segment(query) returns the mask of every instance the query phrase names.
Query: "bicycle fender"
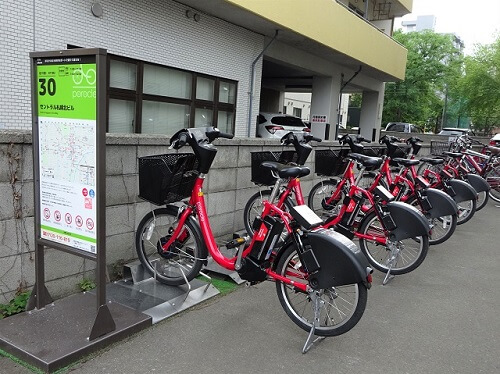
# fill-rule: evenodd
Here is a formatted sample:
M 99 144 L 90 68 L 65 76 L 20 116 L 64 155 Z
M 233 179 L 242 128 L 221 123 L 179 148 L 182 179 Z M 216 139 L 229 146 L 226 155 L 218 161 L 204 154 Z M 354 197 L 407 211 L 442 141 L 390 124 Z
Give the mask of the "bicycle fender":
M 390 236 L 391 240 L 401 240 L 421 236 L 429 235 L 431 229 L 428 221 L 424 215 L 416 208 L 408 204 L 398 201 L 394 201 L 387 204 L 387 208 L 396 226 L 396 228 L 390 231 Z
M 316 289 L 320 289 L 363 282 L 368 288 L 367 276 L 371 274 L 372 270 L 365 256 L 357 246 L 349 239 L 331 229 L 321 229 L 305 234 L 303 240 L 307 249 L 309 245 L 320 268 L 318 271 L 310 275 L 309 281 L 312 288 Z
M 478 192 L 486 192 L 490 190 L 490 186 L 486 181 L 485 179 L 478 175 L 470 173 L 466 175 L 466 181 Z
M 429 218 L 436 218 L 444 216 L 456 214 L 458 210 L 456 202 L 447 194 L 443 191 L 433 188 L 429 188 L 423 191 L 423 195 L 427 197 L 432 208 L 426 212 Z
M 461 180 L 455 179 L 450 179 L 448 182 L 451 187 L 452 187 L 456 194 L 453 198 L 456 203 L 475 199 L 477 198 L 477 193 L 475 189 L 468 183 Z

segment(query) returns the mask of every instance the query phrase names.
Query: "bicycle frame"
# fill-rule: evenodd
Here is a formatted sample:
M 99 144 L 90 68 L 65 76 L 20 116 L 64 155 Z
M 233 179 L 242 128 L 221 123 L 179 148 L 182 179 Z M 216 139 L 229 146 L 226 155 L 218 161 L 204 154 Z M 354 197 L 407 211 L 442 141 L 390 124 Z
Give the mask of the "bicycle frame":
M 179 217 L 179 221 L 170 239 L 162 246 L 165 251 L 172 245 L 177 238 L 181 237 L 184 224 L 189 216 L 194 215 L 198 217 L 201 230 L 205 243 L 210 254 L 216 263 L 229 270 L 235 271 L 235 266 L 238 256 L 230 258 L 223 255 L 220 250 L 215 241 L 208 217 L 202 188 L 205 177 L 201 174 L 196 181 L 188 204 L 184 208 Z M 261 217 L 271 214 L 279 216 L 283 221 L 289 234 L 293 232 L 290 223 L 292 218 L 290 214 L 284 211 L 267 201 L 264 201 L 264 209 Z M 291 285 L 301 291 L 307 292 L 308 286 L 304 283 L 300 283 L 289 279 L 278 274 L 269 267 L 264 270 L 268 275 L 274 279 L 285 283 Z M 249 245 L 242 253 L 242 258 L 246 257 L 251 251 L 256 242 L 263 239 L 263 234 L 260 230 L 256 230 Z
M 288 197 L 293 193 L 295 196 L 295 200 L 298 205 L 304 205 L 305 203 L 301 187 L 299 178 L 291 178 L 288 182 L 286 187 L 280 195 L 278 201 L 275 205 L 280 209 L 285 206 L 285 202 Z
M 358 204 L 356 202 L 352 197 L 361 195 L 367 199 L 372 207 L 376 206 L 372 193 L 358 186 L 357 185 L 353 170 L 355 162 L 350 160 L 343 177 L 336 190 L 328 200 L 327 203 L 335 200 L 333 199 L 338 199 L 344 185 L 349 181 L 350 184 L 348 196 L 351 198 L 349 204 L 343 203 L 337 216 L 323 225 L 323 228 L 331 228 L 339 224 L 346 213 L 357 215 L 356 209 Z M 363 234 L 353 230 L 353 233 L 356 237 L 377 242 L 378 244 L 387 245 L 387 238 L 388 232 L 384 227 L 384 236 L 376 236 Z M 370 208 L 369 208 L 363 205 L 357 208 L 367 212 Z M 377 216 L 378 214 L 377 209 L 375 209 Z

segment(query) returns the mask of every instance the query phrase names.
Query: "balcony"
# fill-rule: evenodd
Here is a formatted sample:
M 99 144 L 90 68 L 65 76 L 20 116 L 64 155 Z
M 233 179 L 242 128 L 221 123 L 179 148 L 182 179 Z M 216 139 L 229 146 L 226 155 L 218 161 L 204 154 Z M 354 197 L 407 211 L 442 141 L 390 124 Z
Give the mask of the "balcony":
M 351 11 L 342 4 L 333 0 L 317 0 L 313 1 L 291 0 L 258 1 L 252 0 L 205 0 L 201 2 L 194 0 L 180 0 L 180 2 L 202 11 L 253 31 L 271 37 L 279 30 L 278 40 L 284 43 L 330 61 L 357 70 L 362 64 L 364 73 L 380 81 L 391 81 L 404 79 L 407 50 L 372 24 Z M 412 0 L 392 1 L 399 6 L 393 8 L 393 14 L 398 8 L 398 15 L 408 13 L 411 8 Z

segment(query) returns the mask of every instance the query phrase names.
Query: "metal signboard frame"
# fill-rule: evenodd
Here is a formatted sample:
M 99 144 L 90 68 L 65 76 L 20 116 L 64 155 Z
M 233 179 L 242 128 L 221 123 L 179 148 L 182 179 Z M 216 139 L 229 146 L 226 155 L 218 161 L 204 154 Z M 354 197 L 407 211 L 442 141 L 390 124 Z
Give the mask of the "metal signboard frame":
M 106 197 L 106 155 L 105 142 L 107 113 L 106 99 L 107 76 L 106 71 L 106 49 L 78 49 L 30 53 L 32 88 L 32 118 L 35 219 L 35 261 L 36 281 L 27 309 L 40 309 L 53 301 L 45 285 L 45 265 L 44 256 L 45 246 L 96 261 L 97 299 L 97 315 L 89 336 L 90 341 L 114 330 L 115 324 L 106 302 L 106 240 L 105 219 Z M 64 157 L 65 152 L 73 152 L 75 145 L 83 148 L 87 143 L 91 153 L 85 155 L 87 160 L 67 169 L 67 173 L 77 174 L 80 182 L 62 181 L 58 180 L 64 166 L 57 162 L 58 156 Z M 82 182 L 90 187 L 81 188 Z M 54 144 L 58 147 L 55 151 Z

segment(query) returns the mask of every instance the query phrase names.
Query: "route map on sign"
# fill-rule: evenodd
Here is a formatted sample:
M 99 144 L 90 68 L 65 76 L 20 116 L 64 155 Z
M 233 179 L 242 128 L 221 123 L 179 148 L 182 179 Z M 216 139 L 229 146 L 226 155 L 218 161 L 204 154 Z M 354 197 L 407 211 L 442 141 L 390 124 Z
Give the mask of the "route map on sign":
M 95 136 L 94 131 L 95 125 L 95 121 L 84 121 L 80 120 L 77 124 L 74 119 L 58 119 L 57 121 L 51 118 L 46 118 L 40 117 L 39 122 L 40 152 L 40 174 L 42 178 L 52 178 L 58 180 L 63 180 L 72 183 L 80 183 L 86 185 L 94 185 L 96 176 L 95 173 Z
M 38 152 L 39 158 L 40 234 L 41 238 L 92 253 L 97 253 L 96 204 L 97 139 L 97 95 L 95 57 L 86 56 L 37 59 L 36 64 L 37 96 Z

